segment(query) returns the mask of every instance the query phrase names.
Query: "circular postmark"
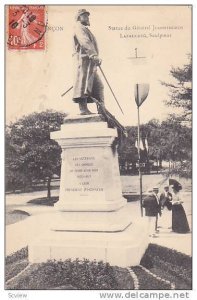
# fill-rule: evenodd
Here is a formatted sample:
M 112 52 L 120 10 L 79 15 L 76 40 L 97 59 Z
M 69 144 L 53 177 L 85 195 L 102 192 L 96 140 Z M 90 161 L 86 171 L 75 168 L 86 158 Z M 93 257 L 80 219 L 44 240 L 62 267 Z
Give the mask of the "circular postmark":
M 47 26 L 46 13 L 46 9 L 45 5 L 10 5 L 9 10 L 8 39 L 7 43 L 9 49 L 45 49 L 45 41 L 44 37 L 46 30 Z

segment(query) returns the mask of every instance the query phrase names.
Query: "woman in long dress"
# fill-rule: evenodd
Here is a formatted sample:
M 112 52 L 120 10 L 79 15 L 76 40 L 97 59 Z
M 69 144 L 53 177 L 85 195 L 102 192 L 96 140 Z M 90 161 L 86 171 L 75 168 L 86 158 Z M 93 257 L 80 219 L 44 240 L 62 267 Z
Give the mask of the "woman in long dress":
M 172 227 L 172 231 L 179 233 L 186 233 L 190 231 L 189 225 L 187 219 L 185 212 L 185 211 L 182 205 L 183 201 L 182 202 L 179 195 L 179 191 L 177 191 L 173 186 L 172 189 Z

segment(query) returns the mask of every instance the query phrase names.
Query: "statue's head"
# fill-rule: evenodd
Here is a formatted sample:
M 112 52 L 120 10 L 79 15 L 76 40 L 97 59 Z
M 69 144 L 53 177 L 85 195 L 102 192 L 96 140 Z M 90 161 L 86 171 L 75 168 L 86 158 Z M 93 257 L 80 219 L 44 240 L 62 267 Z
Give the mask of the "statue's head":
M 84 25 L 86 26 L 90 26 L 89 17 L 90 13 L 85 9 L 79 9 L 76 15 L 76 21 L 82 22 L 80 23 Z

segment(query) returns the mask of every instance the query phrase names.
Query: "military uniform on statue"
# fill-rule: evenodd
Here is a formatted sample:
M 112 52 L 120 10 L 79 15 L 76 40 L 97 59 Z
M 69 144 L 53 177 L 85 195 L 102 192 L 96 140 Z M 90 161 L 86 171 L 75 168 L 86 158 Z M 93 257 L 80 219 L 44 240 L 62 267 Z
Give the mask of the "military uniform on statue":
M 102 82 L 97 72 L 97 67 L 99 67 L 109 86 L 109 84 L 100 66 L 102 61 L 99 57 L 99 52 L 97 42 L 95 37 L 92 33 L 87 27 L 90 26 L 89 17 L 90 13 L 84 9 L 80 9 L 76 15 L 76 21 L 73 38 L 74 48 L 74 52 L 73 56 L 74 60 L 74 68 L 75 72 L 74 76 L 73 93 L 73 101 L 79 104 L 80 114 L 83 115 L 92 115 L 92 112 L 88 109 L 87 104 L 90 103 L 95 103 L 97 107 L 98 112 L 102 117 L 108 124 L 108 126 L 113 128 L 116 127 L 120 136 L 126 136 L 126 130 L 116 119 L 105 107 L 104 102 L 104 87 Z
M 154 187 L 150 192 L 149 190 L 149 194 L 143 201 L 143 206 L 145 209 L 145 215 L 147 218 L 148 222 L 148 226 L 149 236 L 152 237 L 157 237 L 156 233 L 158 232 L 157 228 L 158 218 L 158 213 L 161 217 L 161 206 L 158 195 L 159 189 L 156 187 Z
M 73 56 L 75 65 L 75 73 L 74 82 L 73 89 L 74 87 L 73 97 L 73 101 L 79 104 L 80 111 L 82 115 L 92 114 L 87 107 L 87 103 L 93 103 L 94 101 L 90 96 L 97 99 L 100 103 L 104 103 L 103 85 L 101 80 L 97 72 L 97 68 L 101 63 L 101 59 L 98 57 L 99 53 L 98 47 L 96 39 L 87 26 L 90 26 L 89 17 L 90 13 L 84 9 L 78 11 L 76 17 L 76 21 L 74 33 L 74 52 Z

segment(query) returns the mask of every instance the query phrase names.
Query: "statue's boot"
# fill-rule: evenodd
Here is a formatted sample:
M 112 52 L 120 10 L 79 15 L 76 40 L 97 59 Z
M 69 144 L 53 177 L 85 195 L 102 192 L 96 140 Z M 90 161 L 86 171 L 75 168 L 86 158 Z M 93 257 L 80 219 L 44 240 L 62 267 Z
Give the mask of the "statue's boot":
M 109 127 L 112 128 L 116 127 L 124 136 L 127 136 L 127 132 L 124 126 L 122 126 L 119 122 L 105 107 L 103 102 L 99 102 L 96 98 L 92 97 L 91 98 L 95 104 L 96 102 L 98 113 L 99 114 L 101 114 L 104 118 L 108 124 Z
M 105 108 L 104 103 L 100 103 L 98 100 L 97 106 L 97 110 L 98 114 L 99 114 L 103 115 L 103 111 Z
M 79 107 L 81 116 L 82 115 L 88 115 L 93 114 L 91 111 L 90 112 L 87 106 L 87 99 L 81 99 L 79 102 Z

